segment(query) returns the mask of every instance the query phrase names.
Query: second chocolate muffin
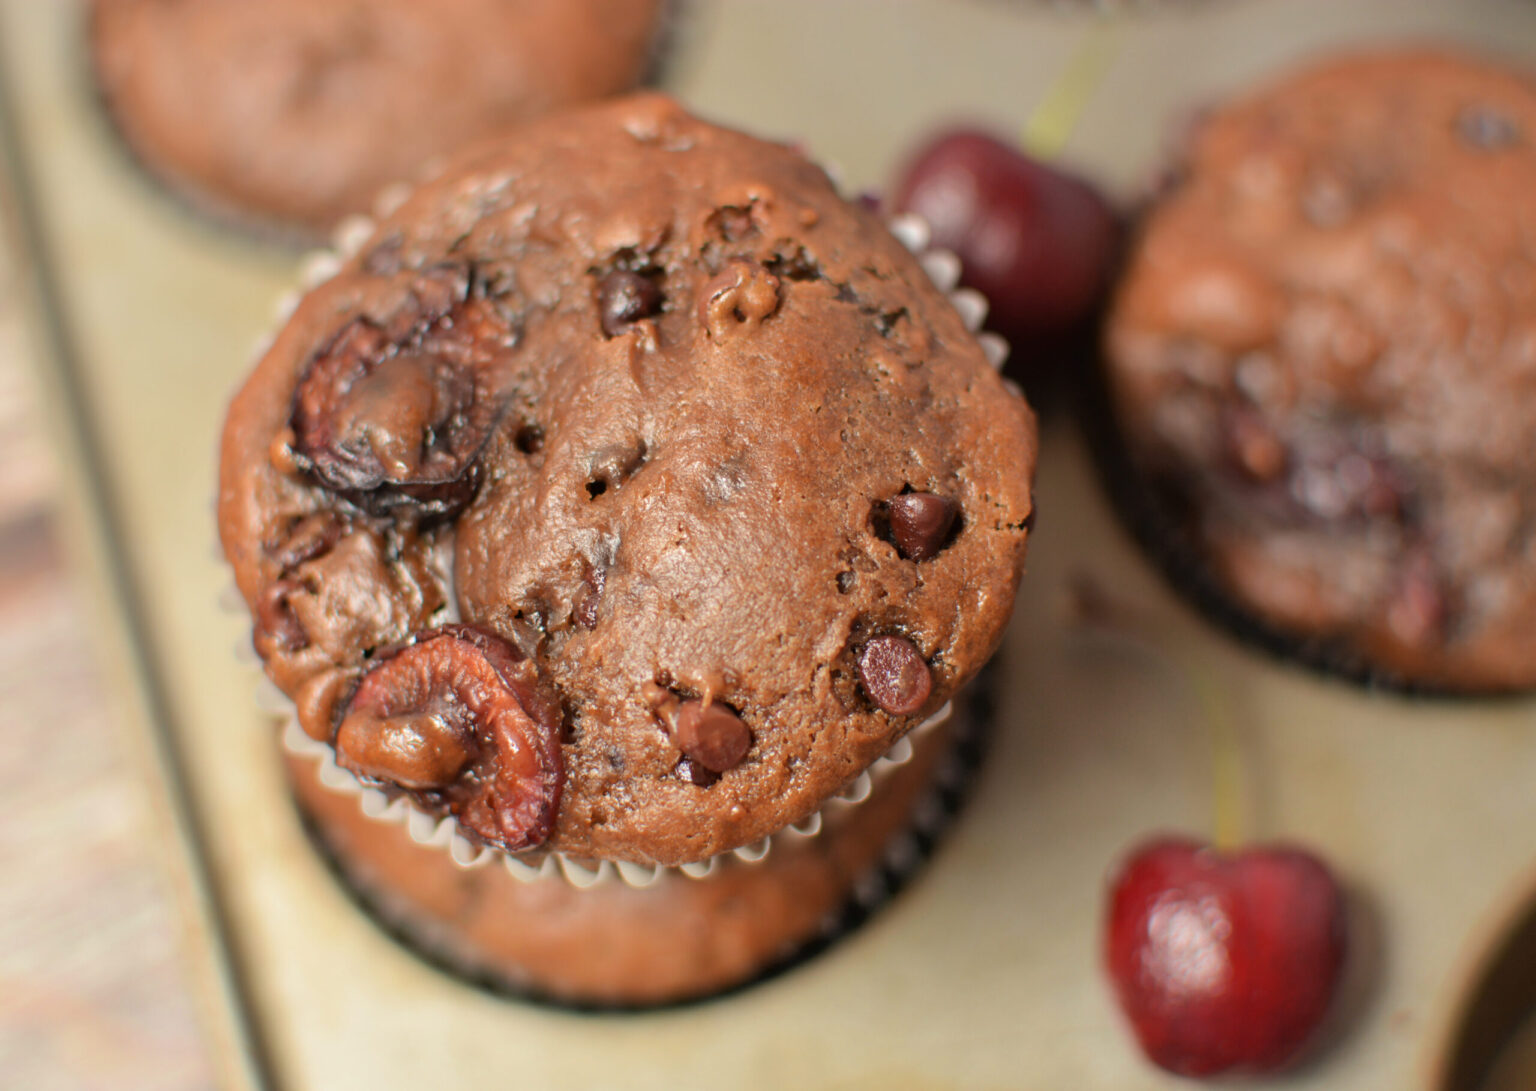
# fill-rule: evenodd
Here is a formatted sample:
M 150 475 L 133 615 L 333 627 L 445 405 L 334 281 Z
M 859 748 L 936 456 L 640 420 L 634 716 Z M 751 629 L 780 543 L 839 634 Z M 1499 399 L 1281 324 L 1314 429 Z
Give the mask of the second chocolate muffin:
M 177 0 L 93 0 L 90 41 L 96 79 L 108 111 L 141 163 L 206 209 L 243 222 L 318 236 L 348 213 L 367 212 L 383 186 L 415 180 L 425 162 L 552 110 L 633 88 L 652 60 L 664 0 Z
M 539 123 L 463 159 L 388 217 L 331 278 L 306 294 L 229 410 L 221 470 L 220 531 L 270 676 L 295 702 L 298 723 L 355 780 L 451 824 L 453 836 L 526 876 L 554 858 L 595 873 L 618 867 L 644 884 L 600 914 L 616 929 L 658 913 L 657 869 L 707 871 L 710 861 L 804 823 L 941 710 L 995 650 L 1011 611 L 1028 535 L 1035 429 L 1025 404 L 1005 388 L 957 312 L 874 215 L 840 200 L 821 170 L 791 150 L 694 120 L 665 98 L 644 97 Z M 613 1000 L 673 999 L 729 984 L 809 933 L 801 920 L 758 951 L 677 979 L 675 948 L 634 928 L 622 982 L 570 977 L 525 952 L 501 972 L 557 994 Z M 875 850 L 917 795 L 910 784 L 878 821 Z M 511 931 L 539 935 L 536 910 L 509 898 Z M 826 890 L 848 892 L 859 876 L 843 863 Z M 934 764 L 933 742 L 917 744 L 917 768 Z
M 1176 566 L 1194 568 L 1253 624 L 1318 662 L 1412 686 L 1461 691 L 1508 690 L 1536 685 L 1536 460 L 1529 441 L 1536 417 L 1536 90 L 1529 76 L 1476 58 L 1418 49 L 1345 57 L 1311 69 L 1214 112 L 1195 135 L 1176 182 L 1148 216 L 1115 301 L 1107 335 L 1109 392 L 1140 500 L 1173 535 Z

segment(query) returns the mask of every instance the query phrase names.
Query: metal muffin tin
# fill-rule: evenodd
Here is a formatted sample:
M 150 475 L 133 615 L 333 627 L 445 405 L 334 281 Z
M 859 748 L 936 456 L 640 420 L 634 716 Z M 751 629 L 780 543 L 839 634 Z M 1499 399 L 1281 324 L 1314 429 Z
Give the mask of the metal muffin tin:
M 42 365 L 67 455 L 83 565 L 101 593 L 103 648 L 120 670 L 125 714 L 156 784 L 205 1010 L 229 1087 L 389 1089 L 505 1083 L 526 1087 L 1064 1088 L 1125 1091 L 1188 1086 L 1147 1066 L 1122 1025 L 1098 966 L 1102 878 L 1119 853 L 1149 831 L 1209 829 L 1210 757 L 1197 707 L 1182 680 L 1191 668 L 1218 679 L 1235 708 L 1247 773 L 1247 825 L 1254 838 L 1296 837 L 1322 850 L 1351 885 L 1359 942 L 1325 1048 L 1282 1083 L 1288 1088 L 1472 1090 L 1485 1070 L 1452 1058 L 1497 1049 L 1477 1027 L 1514 1026 L 1536 1002 L 1530 988 L 1500 989 L 1498 966 L 1526 964 L 1536 838 L 1536 699 L 1447 702 L 1365 691 L 1276 662 L 1209 626 L 1171 593 L 1113 520 L 1079 436 L 1064 419 L 1047 422 L 1038 494 L 1044 512 L 1003 659 L 994 746 L 960 823 L 928 868 L 881 916 L 807 965 L 724 1000 L 653 1015 L 579 1016 L 509 1002 L 473 989 L 403 952 L 351 904 L 307 843 L 282 784 L 273 725 L 250 698 L 257 672 L 231 651 L 248 633 L 215 603 L 228 576 L 211 552 L 215 451 L 224 406 L 280 293 L 297 279 L 296 255 L 188 215 L 127 162 L 96 106 L 79 48 L 80 8 L 67 0 L 0 0 L 0 157 L 38 316 Z M 1126 6 L 1105 25 L 1092 6 L 920 0 L 691 0 L 665 80 L 705 115 L 806 143 L 816 157 L 842 163 L 850 191 L 881 184 L 906 145 L 938 122 L 971 115 L 1016 132 L 1087 33 L 1101 35 L 1110 61 L 1063 154 L 1129 201 L 1153 176 L 1168 134 L 1189 110 L 1326 47 L 1430 36 L 1536 59 L 1536 5 L 1526 0 L 1266 0 Z M 1076 628 L 1059 608 L 1067 589 L 1084 575 L 1140 611 L 1161 634 L 1158 649 Z

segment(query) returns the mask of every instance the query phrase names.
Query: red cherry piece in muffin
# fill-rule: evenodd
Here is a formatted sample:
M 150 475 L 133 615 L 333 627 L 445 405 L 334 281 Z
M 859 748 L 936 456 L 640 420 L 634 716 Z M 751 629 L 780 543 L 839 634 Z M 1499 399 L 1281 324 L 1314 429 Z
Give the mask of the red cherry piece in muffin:
M 452 517 L 472 499 L 479 482 L 478 456 L 501 412 L 498 370 L 517 338 L 508 321 L 490 302 L 469 296 L 469 278 L 436 271 L 422 280 L 421 308 L 402 317 L 410 324 L 398 332 L 361 317 L 349 322 L 311 361 L 295 391 L 292 417 L 295 461 L 320 484 L 371 511 L 382 512 L 406 505 L 434 517 Z
M 341 719 L 335 740 L 339 764 L 370 781 L 405 790 L 430 811 L 454 813 L 464 831 L 486 843 L 513 852 L 539 846 L 550 835 L 564 780 L 557 703 L 541 691 L 535 668 L 504 640 L 472 625 L 452 625 L 420 634 L 412 644 L 377 659 L 358 686 Z

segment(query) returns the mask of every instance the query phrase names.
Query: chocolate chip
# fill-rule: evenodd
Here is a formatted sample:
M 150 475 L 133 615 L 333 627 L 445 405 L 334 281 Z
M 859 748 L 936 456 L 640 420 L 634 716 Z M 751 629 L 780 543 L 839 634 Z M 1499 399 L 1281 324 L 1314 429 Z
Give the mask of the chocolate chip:
M 959 509 L 957 502 L 950 498 L 927 492 L 912 492 L 899 495 L 888 501 L 887 508 L 892 536 L 901 556 L 914 561 L 923 561 L 937 555 L 947 542 Z
M 679 760 L 674 771 L 679 778 L 699 787 L 710 787 L 719 780 L 720 774 L 713 771 L 685 756 Z
M 865 692 L 877 707 L 893 715 L 908 715 L 920 709 L 928 700 L 932 687 L 931 672 L 920 651 L 909 639 L 895 635 L 885 635 L 869 641 L 858 658 L 858 675 Z
M 728 707 L 718 702 L 707 704 L 697 698 L 683 701 L 672 710 L 669 719 L 673 741 L 686 757 L 715 773 L 723 773 L 740 763 L 752 745 L 752 733 L 746 724 Z
M 542 450 L 545 438 L 543 431 L 537 424 L 525 423 L 519 427 L 514 436 L 514 444 L 518 451 L 526 455 L 536 454 Z
M 615 269 L 604 276 L 598 287 L 598 303 L 601 325 L 604 332 L 610 338 L 623 334 L 631 324 L 660 312 L 663 299 L 661 289 L 654 280 L 635 272 L 624 269 Z

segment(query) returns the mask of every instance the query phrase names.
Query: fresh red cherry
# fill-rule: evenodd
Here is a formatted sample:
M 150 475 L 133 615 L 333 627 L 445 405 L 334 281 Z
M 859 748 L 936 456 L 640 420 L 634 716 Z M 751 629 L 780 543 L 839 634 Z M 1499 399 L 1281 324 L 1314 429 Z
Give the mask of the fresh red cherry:
M 1191 839 L 1161 838 L 1143 844 L 1126 860 L 1112 882 L 1105 955 L 1117 996 L 1147 1056 L 1162 1068 L 1184 1076 L 1273 1072 L 1295 1060 L 1327 1012 L 1338 982 L 1346 951 L 1344 903 L 1338 884 L 1324 863 L 1303 850 L 1278 846 L 1252 847 L 1226 855 Z
M 992 326 L 1014 340 L 1063 331 L 1080 321 L 1093 309 L 1105 287 L 1117 242 L 1118 222 L 1105 200 L 1088 183 L 1031 159 L 1013 147 L 981 131 L 957 130 L 939 135 L 918 149 L 902 173 L 894 196 L 898 210 L 919 213 L 932 227 L 934 244 L 954 251 L 961 260 L 962 282 L 989 299 Z

